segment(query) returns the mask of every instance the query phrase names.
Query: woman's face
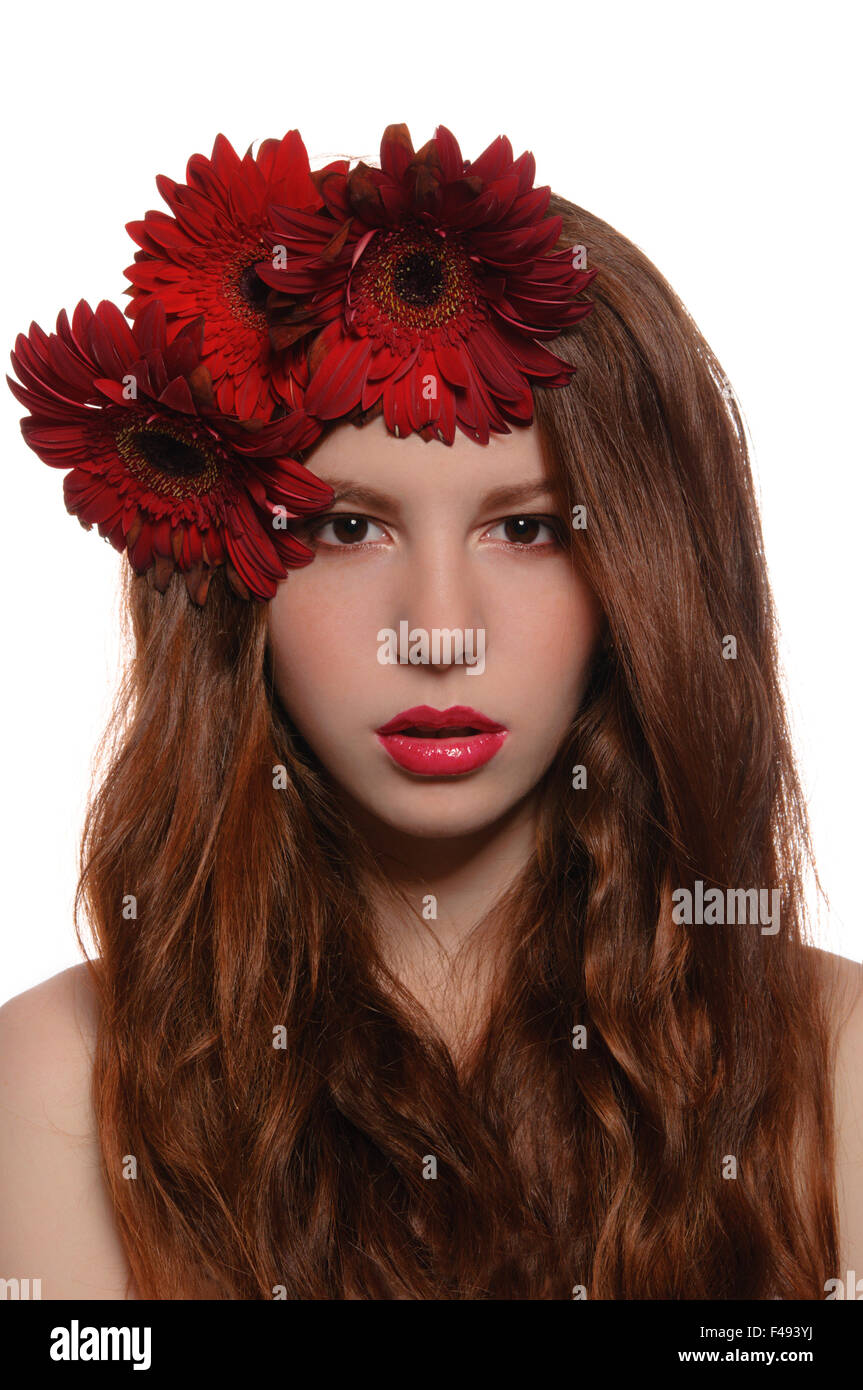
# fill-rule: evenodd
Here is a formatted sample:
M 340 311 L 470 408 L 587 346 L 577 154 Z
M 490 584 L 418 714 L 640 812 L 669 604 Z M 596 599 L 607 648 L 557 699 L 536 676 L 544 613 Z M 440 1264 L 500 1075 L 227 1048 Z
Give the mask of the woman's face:
M 574 568 L 568 544 L 569 520 L 550 488 L 536 425 L 519 427 L 480 446 L 458 431 L 454 445 L 391 435 L 379 416 L 360 429 L 347 422 L 334 428 L 313 451 L 307 465 L 336 490 L 330 512 L 290 526 L 317 554 L 312 564 L 291 572 L 269 605 L 269 631 L 277 692 L 289 716 L 336 782 L 364 813 L 405 834 L 434 838 L 464 835 L 490 827 L 531 793 L 551 763 L 580 703 L 601 621 L 599 603 Z

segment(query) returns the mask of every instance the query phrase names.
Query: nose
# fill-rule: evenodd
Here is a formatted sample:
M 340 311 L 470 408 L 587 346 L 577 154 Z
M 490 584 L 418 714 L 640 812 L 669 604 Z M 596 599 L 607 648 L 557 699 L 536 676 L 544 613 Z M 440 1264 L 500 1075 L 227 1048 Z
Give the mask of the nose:
M 482 605 L 477 576 L 467 547 L 459 542 L 450 534 L 429 539 L 410 556 L 404 576 L 404 589 L 398 600 L 397 620 L 393 625 L 399 634 L 399 660 L 408 659 L 409 653 L 403 650 L 406 642 L 416 650 L 421 634 L 428 638 L 427 660 L 422 663 L 442 670 L 461 662 L 464 654 L 477 651 L 477 630 L 483 628 Z

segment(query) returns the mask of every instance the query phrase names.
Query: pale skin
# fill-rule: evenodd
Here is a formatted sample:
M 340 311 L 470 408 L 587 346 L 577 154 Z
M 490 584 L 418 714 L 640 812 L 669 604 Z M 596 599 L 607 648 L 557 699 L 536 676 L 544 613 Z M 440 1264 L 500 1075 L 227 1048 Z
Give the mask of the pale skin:
M 269 623 L 277 691 L 293 720 L 342 791 L 346 806 L 403 896 L 379 895 L 376 901 L 388 963 L 424 1007 L 454 1052 L 467 1043 L 489 985 L 496 941 L 494 923 L 473 931 L 533 852 L 536 788 L 578 707 L 601 628 L 601 610 L 553 526 L 568 519 L 549 487 L 536 427 L 517 429 L 480 447 L 459 433 L 453 446 L 391 436 L 377 419 L 362 429 L 339 425 L 318 447 L 309 465 L 339 491 L 355 488 L 330 509 L 344 519 L 303 536 L 317 551 L 311 566 L 292 572 L 270 604 Z M 85 964 L 76 966 L 11 999 L 0 1012 L 0 1278 L 42 1279 L 42 1297 L 107 1300 L 135 1297 L 102 1174 L 90 1091 L 97 1007 Z M 841 1272 L 863 1268 L 863 968 L 847 959 L 813 949 L 813 967 L 837 983 L 838 1056 L 835 1080 Z M 481 769 L 453 778 L 423 778 L 393 764 L 374 730 L 400 710 L 423 704 L 439 709 L 469 704 L 509 730 L 501 752 Z M 459 663 L 380 665 L 377 633 L 407 618 L 412 627 L 486 630 L 486 671 L 473 677 Z M 423 920 L 419 907 L 430 892 L 437 898 L 437 920 Z M 539 525 L 510 524 L 519 518 L 533 518 Z

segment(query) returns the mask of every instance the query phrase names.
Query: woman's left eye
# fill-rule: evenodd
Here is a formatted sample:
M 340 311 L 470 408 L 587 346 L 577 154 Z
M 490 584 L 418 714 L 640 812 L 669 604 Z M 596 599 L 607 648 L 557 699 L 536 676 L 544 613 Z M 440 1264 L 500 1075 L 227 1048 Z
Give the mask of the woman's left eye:
M 551 520 L 530 516 L 513 516 L 499 523 L 486 534 L 493 538 L 496 531 L 505 533 L 496 537 L 511 544 L 520 545 L 526 548 L 534 548 L 551 543 L 560 544 L 560 538 L 555 525 Z

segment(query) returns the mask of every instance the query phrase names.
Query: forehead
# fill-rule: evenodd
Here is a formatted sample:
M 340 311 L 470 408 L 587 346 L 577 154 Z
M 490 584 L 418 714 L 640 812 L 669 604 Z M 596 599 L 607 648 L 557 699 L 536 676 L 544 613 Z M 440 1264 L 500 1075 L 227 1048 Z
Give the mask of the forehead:
M 526 426 L 512 425 L 510 434 L 492 434 L 487 445 L 476 443 L 458 430 L 452 446 L 435 439 L 426 441 L 417 434 L 400 437 L 390 433 L 380 415 L 359 428 L 348 422 L 334 427 L 303 459 L 307 468 L 339 491 L 339 484 L 349 480 L 405 499 L 434 493 L 435 497 L 473 498 L 497 488 L 551 483 L 537 423 Z

